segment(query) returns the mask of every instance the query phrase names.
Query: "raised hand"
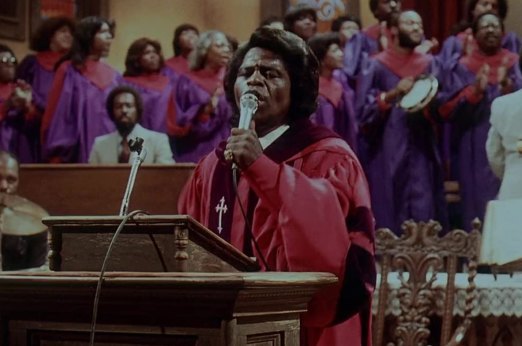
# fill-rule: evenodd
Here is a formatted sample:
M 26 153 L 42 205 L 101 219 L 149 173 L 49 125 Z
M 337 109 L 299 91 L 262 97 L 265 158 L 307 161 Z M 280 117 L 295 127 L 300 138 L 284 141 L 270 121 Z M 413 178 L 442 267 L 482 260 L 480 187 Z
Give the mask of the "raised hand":
M 439 46 L 439 41 L 435 38 L 433 38 L 429 40 L 424 40 L 421 44 L 416 47 L 415 50 L 416 52 L 425 54 L 429 53 L 433 53 Z
M 384 98 L 386 102 L 390 102 L 399 98 L 400 98 L 409 92 L 412 88 L 415 81 L 414 77 L 406 77 L 402 79 L 401 79 L 396 86 L 396 87 L 390 90 L 385 94 Z
M 468 28 L 465 32 L 466 35 L 463 42 L 462 54 L 465 56 L 468 56 L 472 54 L 474 47 L 474 40 L 472 32 L 470 28 Z
M 389 42 L 388 43 L 387 28 L 387 23 L 386 21 L 382 21 L 381 23 L 380 21 L 380 28 L 379 26 L 380 31 L 379 32 L 379 36 L 378 40 L 381 50 L 385 50 L 388 46 Z
M 487 87 L 488 83 L 488 78 L 490 71 L 490 67 L 488 64 L 484 64 L 479 70 L 477 73 L 474 85 L 474 90 L 476 94 L 480 94 L 484 93 Z
M 16 109 L 24 110 L 29 108 L 31 104 L 32 100 L 32 89 L 30 85 L 26 82 L 22 80 L 17 80 L 15 84 L 16 84 L 15 88 L 10 97 L 9 101 L 12 107 Z
M 238 167 L 244 169 L 251 165 L 254 161 L 262 155 L 263 150 L 255 131 L 255 122 L 251 120 L 250 128 L 247 130 L 236 128 L 232 128 L 230 137 L 228 138 L 225 153 L 225 159 L 228 156 L 236 163 Z
M 497 78 L 500 88 L 502 94 L 506 94 L 512 92 L 513 86 L 513 82 L 509 77 L 508 73 L 509 65 L 509 59 L 505 56 L 502 61 L 500 66 L 497 71 Z

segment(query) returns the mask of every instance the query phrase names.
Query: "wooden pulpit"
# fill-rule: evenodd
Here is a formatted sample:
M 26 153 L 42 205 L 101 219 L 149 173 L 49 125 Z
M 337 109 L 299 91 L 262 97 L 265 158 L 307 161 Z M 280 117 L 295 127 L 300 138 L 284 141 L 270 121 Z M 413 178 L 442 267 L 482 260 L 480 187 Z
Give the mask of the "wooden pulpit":
M 326 273 L 298 273 L 260 272 L 257 263 L 190 217 L 183 215 L 138 215 L 129 221 L 116 241 L 102 285 L 97 322 L 96 345 L 110 346 L 133 345 L 192 345 L 196 346 L 275 345 L 298 346 L 300 342 L 300 314 L 306 311 L 309 300 L 319 289 L 338 281 L 334 275 Z M 53 272 L 0 272 L 0 341 L 2 345 L 63 345 L 71 346 L 88 345 L 93 302 L 100 269 L 111 238 L 122 219 L 118 216 L 64 216 L 44 218 L 43 222 L 50 227 L 50 266 Z
M 230 244 L 189 216 L 185 215 L 137 215 L 129 220 L 115 243 L 113 252 L 108 264 L 109 271 L 158 272 L 245 272 L 258 271 L 259 267 L 255 260 L 245 255 Z M 47 217 L 42 222 L 49 227 L 50 237 L 50 269 L 54 271 L 99 271 L 111 240 L 123 217 L 119 216 L 62 216 L 60 217 Z

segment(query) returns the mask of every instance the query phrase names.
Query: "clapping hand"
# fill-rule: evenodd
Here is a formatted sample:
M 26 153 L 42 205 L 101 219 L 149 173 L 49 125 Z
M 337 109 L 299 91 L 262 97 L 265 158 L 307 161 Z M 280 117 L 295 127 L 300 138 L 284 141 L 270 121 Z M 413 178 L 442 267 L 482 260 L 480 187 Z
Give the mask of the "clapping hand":
M 26 82 L 22 80 L 17 80 L 15 88 L 10 97 L 9 101 L 12 107 L 19 110 L 26 110 L 30 107 L 32 100 L 32 89 L 30 85 Z
M 501 91 L 502 94 L 507 94 L 513 91 L 513 81 L 509 78 L 508 73 L 508 67 L 509 61 L 507 57 L 504 57 L 500 66 L 497 71 L 497 78 Z
M 386 21 L 382 21 L 380 24 L 379 31 L 379 35 L 378 40 L 381 50 L 385 50 L 388 46 L 389 42 L 388 43 L 387 28 L 387 23 Z
M 484 64 L 479 70 L 477 73 L 474 85 L 474 90 L 477 95 L 482 94 L 484 93 L 487 87 L 488 83 L 488 78 L 490 71 L 490 67 L 488 64 Z
M 439 43 L 437 39 L 433 38 L 429 40 L 424 40 L 421 44 L 416 47 L 415 50 L 416 52 L 425 54 L 430 53 L 431 53 L 439 47 Z

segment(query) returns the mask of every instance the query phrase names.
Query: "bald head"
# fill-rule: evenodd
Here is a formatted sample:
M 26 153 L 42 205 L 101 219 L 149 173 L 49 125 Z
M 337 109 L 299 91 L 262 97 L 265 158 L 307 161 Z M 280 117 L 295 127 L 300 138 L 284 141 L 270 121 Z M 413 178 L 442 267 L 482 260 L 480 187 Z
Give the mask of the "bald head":
M 17 159 L 13 155 L 9 153 L 4 151 L 0 151 L 0 192 L 8 194 L 16 194 L 17 192 L 19 180 L 19 164 Z
M 423 23 L 422 19 L 418 13 L 411 10 L 398 13 L 390 22 L 390 28 L 395 37 L 397 37 L 399 46 L 412 49 L 421 44 L 424 37 Z

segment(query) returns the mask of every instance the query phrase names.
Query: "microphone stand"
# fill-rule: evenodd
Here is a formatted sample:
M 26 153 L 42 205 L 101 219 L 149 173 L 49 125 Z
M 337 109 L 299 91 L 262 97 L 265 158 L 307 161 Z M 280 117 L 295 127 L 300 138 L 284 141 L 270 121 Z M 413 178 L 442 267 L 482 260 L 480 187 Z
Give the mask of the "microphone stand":
M 143 163 L 147 153 L 143 148 L 143 138 L 137 137 L 133 140 L 129 140 L 129 146 L 130 150 L 133 154 L 132 166 L 126 188 L 121 205 L 120 210 L 119 216 L 125 216 L 128 211 L 129 202 L 131 194 L 132 193 L 139 166 Z

